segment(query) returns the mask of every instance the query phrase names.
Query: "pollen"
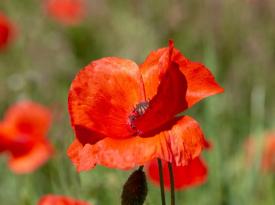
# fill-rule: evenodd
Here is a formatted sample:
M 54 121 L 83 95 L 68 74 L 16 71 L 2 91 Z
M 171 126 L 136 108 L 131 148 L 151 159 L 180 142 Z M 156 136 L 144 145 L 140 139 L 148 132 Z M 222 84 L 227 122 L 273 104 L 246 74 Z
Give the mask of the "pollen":
M 149 106 L 149 102 L 147 101 L 143 101 L 145 102 L 142 102 L 136 105 L 136 106 L 134 110 L 134 112 L 138 114 L 138 116 L 140 116 L 144 114 L 148 108 Z
M 129 117 L 130 124 L 132 128 L 132 129 L 136 129 L 136 128 L 133 122 L 135 119 L 145 114 L 146 111 L 149 107 L 149 101 L 144 101 L 142 102 L 141 102 L 135 106 L 134 110 L 132 112 Z

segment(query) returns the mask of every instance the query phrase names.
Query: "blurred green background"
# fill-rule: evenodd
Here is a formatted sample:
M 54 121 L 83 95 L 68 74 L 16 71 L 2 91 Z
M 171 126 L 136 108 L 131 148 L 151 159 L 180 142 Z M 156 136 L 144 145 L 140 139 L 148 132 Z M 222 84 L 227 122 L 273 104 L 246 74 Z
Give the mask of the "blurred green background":
M 15 175 L 7 169 L 5 156 L 0 157 L 0 205 L 34 205 L 43 194 L 49 193 L 64 194 L 88 201 L 96 205 L 120 204 L 120 194 L 123 184 L 131 172 L 113 170 L 98 166 L 89 172 L 78 174 L 66 155 L 66 150 L 73 138 L 73 133 L 70 127 L 67 110 L 67 95 L 70 84 L 77 72 L 91 61 L 106 56 L 117 56 L 134 60 L 141 64 L 150 51 L 166 46 L 169 39 L 174 39 L 175 45 L 190 60 L 205 63 L 214 74 L 217 80 L 225 89 L 225 93 L 207 99 L 193 107 L 188 113 L 199 121 L 206 135 L 213 143 L 213 149 L 203 153 L 209 168 L 208 182 L 203 185 L 177 192 L 177 204 L 200 205 L 275 205 L 275 173 L 261 173 L 256 158 L 253 166 L 248 167 L 245 158 L 244 142 L 247 137 L 262 138 L 265 131 L 274 129 L 275 123 L 274 67 L 275 63 L 275 0 L 210 0 L 206 1 L 194 0 L 173 0 L 169 1 L 149 0 L 88 0 L 88 14 L 82 23 L 74 26 L 65 26 L 48 17 L 43 10 L 42 0 L 23 0 L 19 1 L 1 0 L 0 8 L 12 21 L 16 27 L 16 36 L 11 45 L 4 51 L 0 51 L 0 116 L 13 103 L 21 99 L 30 99 L 48 106 L 54 111 L 54 121 L 49 136 L 56 149 L 55 155 L 48 163 L 33 174 L 25 175 Z M 159 188 L 150 184 L 146 205 L 160 204 Z

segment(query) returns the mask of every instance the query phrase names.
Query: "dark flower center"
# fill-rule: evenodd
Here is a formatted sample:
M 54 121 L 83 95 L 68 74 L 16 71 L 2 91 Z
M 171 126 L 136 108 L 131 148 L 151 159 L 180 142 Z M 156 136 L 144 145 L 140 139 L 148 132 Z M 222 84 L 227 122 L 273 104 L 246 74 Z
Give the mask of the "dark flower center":
M 134 110 L 134 111 L 138 116 L 142 116 L 148 108 L 149 106 L 149 102 L 147 101 L 143 101 L 145 102 L 142 102 L 136 105 L 136 106 Z
M 140 102 L 139 105 L 138 103 L 132 112 L 129 117 L 130 124 L 132 128 L 132 129 L 136 129 L 135 124 L 134 126 L 133 121 L 137 118 L 141 116 L 145 113 L 149 106 L 149 101 L 142 101 L 144 102 Z

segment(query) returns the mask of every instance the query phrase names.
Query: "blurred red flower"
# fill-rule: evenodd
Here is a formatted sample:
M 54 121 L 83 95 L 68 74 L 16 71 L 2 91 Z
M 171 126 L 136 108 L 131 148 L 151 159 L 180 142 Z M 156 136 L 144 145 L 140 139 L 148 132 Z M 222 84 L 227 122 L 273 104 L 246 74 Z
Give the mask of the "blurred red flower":
M 49 195 L 51 194 L 43 196 L 40 200 L 39 199 L 38 205 L 89 205 L 89 203 L 82 201 L 74 199 L 70 197 L 59 195 Z
M 115 57 L 107 57 L 94 61 L 78 73 L 70 88 L 68 102 L 72 126 L 75 132 L 76 138 L 68 150 L 68 155 L 77 167 L 79 171 L 92 169 L 97 163 L 111 168 L 128 169 L 144 164 L 156 158 L 160 158 L 166 161 L 172 162 L 178 166 L 183 166 L 199 155 L 205 143 L 204 136 L 198 123 L 189 116 L 175 116 L 204 98 L 224 91 L 216 82 L 209 70 L 202 64 L 192 62 L 184 57 L 174 46 L 173 42 L 170 42 L 168 47 L 150 53 L 144 63 L 138 67 L 133 61 Z
M 175 189 L 178 190 L 202 184 L 206 181 L 208 172 L 207 167 L 203 161 L 198 157 L 189 162 L 189 164 L 185 166 L 177 166 L 174 164 L 172 165 L 173 169 L 174 178 L 175 184 Z M 153 160 L 148 164 L 147 169 L 147 173 L 150 180 L 154 183 L 158 185 L 160 184 L 159 179 L 158 165 L 157 160 Z M 164 161 L 162 161 L 163 169 L 163 176 L 164 184 L 165 188 L 170 188 L 170 180 L 169 176 L 168 163 Z
M 86 1 L 82 0 L 45 0 L 45 8 L 47 13 L 56 20 L 66 25 L 70 25 L 77 24 L 81 21 L 82 21 L 85 15 L 85 5 Z
M 262 166 L 263 170 L 267 171 L 269 170 L 275 172 L 275 134 L 273 133 L 266 136 L 268 137 L 265 138 L 264 151 L 263 151 Z
M 263 140 L 263 144 L 261 156 L 261 169 L 265 172 L 272 171 L 270 172 L 275 172 L 275 133 L 269 133 L 265 135 Z M 256 155 L 256 143 L 254 138 L 248 138 L 245 144 L 246 152 L 246 156 L 248 164 L 251 164 Z
M 0 50 L 6 47 L 12 38 L 13 34 L 14 34 L 14 30 L 12 25 L 10 21 L 4 14 L 0 12 Z
M 16 173 L 28 173 L 33 171 L 45 163 L 52 154 L 53 150 L 51 146 L 45 136 L 49 128 L 51 121 L 51 114 L 49 110 L 42 106 L 32 102 L 24 101 L 16 104 L 9 108 L 6 113 L 2 122 L 0 122 L 0 152 L 6 152 L 9 156 L 9 165 L 10 169 Z

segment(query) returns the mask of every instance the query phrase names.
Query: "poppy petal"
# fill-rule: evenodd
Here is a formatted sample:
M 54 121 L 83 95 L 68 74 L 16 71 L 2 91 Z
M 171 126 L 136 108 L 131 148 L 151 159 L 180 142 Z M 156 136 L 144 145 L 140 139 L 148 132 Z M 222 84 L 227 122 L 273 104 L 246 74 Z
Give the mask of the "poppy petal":
M 42 141 L 34 145 L 30 151 L 21 155 L 14 155 L 12 154 L 10 159 L 9 161 L 9 165 L 10 169 L 16 173 L 20 174 L 29 173 L 33 171 L 39 167 L 47 161 L 52 154 L 53 153 L 53 149 L 51 145 L 46 141 Z
M 274 172 L 275 170 L 275 134 L 273 133 L 268 133 L 265 138 L 264 140 L 264 144 L 262 158 L 261 166 L 263 171 L 269 171 Z
M 188 104 L 188 108 L 192 107 L 195 104 L 205 98 L 215 94 L 222 93 L 224 90 L 215 80 L 214 76 L 211 73 L 203 64 L 189 61 L 189 59 L 186 64 L 186 59 L 180 52 L 176 50 L 174 54 L 173 60 L 179 64 L 179 68 L 186 78 L 187 82 L 187 86 L 188 88 L 186 94 L 186 100 Z
M 128 169 L 144 164 L 156 158 L 158 158 L 175 163 L 177 165 L 186 165 L 191 160 L 199 155 L 204 145 L 204 136 L 197 122 L 188 116 L 184 116 L 169 130 L 164 131 L 154 136 L 145 138 L 139 137 L 134 137 L 120 140 L 111 138 L 106 138 L 94 144 L 85 144 L 83 147 L 75 141 L 68 151 L 70 159 L 76 164 L 78 170 L 81 171 L 92 169 L 97 164 L 111 168 Z
M 246 164 L 249 168 L 254 163 L 258 163 L 256 155 L 260 148 L 261 154 L 261 162 L 260 160 L 261 170 L 264 172 L 274 172 L 275 170 L 275 133 L 265 133 L 263 137 L 264 138 L 260 138 L 256 139 L 255 137 L 250 137 L 246 139 L 244 146 L 246 154 L 245 158 L 246 162 Z M 260 147 L 258 146 L 261 145 Z
M 2 49 L 6 47 L 12 38 L 14 34 L 14 29 L 11 23 L 5 15 L 0 12 L 0 49 Z
M 10 140 L 15 133 L 16 135 L 16 132 L 12 127 L 8 126 L 4 123 L 0 122 L 0 152 L 7 150 L 10 146 L 11 142 L 11 140 Z
M 199 185 L 205 182 L 206 181 L 208 172 L 207 167 L 204 162 L 204 161 L 197 157 L 189 162 L 189 164 L 185 166 L 177 166 L 174 164 L 171 166 L 173 167 L 174 181 L 175 189 L 178 190 L 194 186 Z M 148 178 L 154 183 L 158 185 L 160 184 L 159 174 L 158 169 L 158 165 L 157 160 L 154 160 L 149 163 L 147 167 Z M 164 184 L 165 188 L 170 189 L 170 179 L 169 174 L 168 163 L 167 162 L 162 160 L 163 176 Z
M 75 165 L 79 164 L 80 160 L 79 154 L 82 149 L 83 149 L 83 145 L 80 143 L 78 139 L 75 139 L 71 145 L 69 147 L 67 151 L 67 154 L 72 161 Z
M 196 102 L 203 98 L 221 91 L 222 90 L 215 81 L 211 73 L 201 65 L 199 68 L 195 67 L 196 63 L 193 63 L 186 59 L 180 52 L 175 49 L 172 41 L 169 41 L 169 48 L 161 49 L 156 52 L 151 53 L 144 63 L 140 67 L 144 83 L 144 86 L 147 100 L 150 100 L 148 109 L 146 111 L 143 115 L 136 118 L 132 123 L 137 130 L 138 135 L 142 135 L 148 131 L 157 130 L 161 130 L 163 125 L 173 118 L 177 114 L 183 111 L 194 104 Z
M 179 113 L 183 110 L 186 109 L 187 105 L 185 98 L 185 94 L 187 89 L 187 86 L 185 78 L 180 71 L 178 64 L 172 63 L 167 70 L 163 76 L 160 84 L 158 88 L 157 95 L 150 101 L 149 106 L 145 113 L 141 116 L 135 119 L 132 123 L 141 135 L 150 131 L 161 128 L 166 123 L 173 119 L 175 115 Z
M 144 63 L 140 65 L 140 69 L 144 83 L 144 87 L 147 99 L 152 99 L 157 93 L 158 88 L 161 82 L 163 76 L 167 70 L 168 70 L 171 63 L 171 58 L 173 54 L 174 47 L 174 43 L 171 41 L 169 41 L 169 47 L 159 49 L 156 51 L 151 52 L 144 62 Z
M 16 130 L 21 134 L 23 135 L 34 136 L 44 136 L 47 132 L 50 126 L 51 120 L 51 115 L 50 111 L 46 108 L 38 104 L 28 101 L 22 101 L 9 108 L 5 115 L 4 121 L 6 124 L 13 125 Z
M 144 100 L 143 82 L 137 65 L 132 61 L 124 59 L 112 57 L 107 57 L 93 62 L 78 73 L 71 86 L 68 101 L 72 127 L 74 127 L 77 138 L 82 142 L 83 138 L 86 138 L 85 142 L 95 143 L 97 141 L 106 136 L 110 136 L 113 138 L 127 138 L 133 134 L 133 130 L 130 125 L 129 120 L 129 115 L 138 103 Z M 94 140 L 96 135 L 98 139 Z
M 65 25 L 74 25 L 80 23 L 83 19 L 85 17 L 86 13 L 85 1 L 83 0 L 45 0 L 45 8 L 47 13 L 56 20 Z
M 164 62 L 169 60 L 169 53 L 171 53 L 172 51 L 171 64 L 179 64 L 179 69 L 183 74 L 187 84 L 187 92 L 182 93 L 185 97 L 188 106 L 185 108 L 189 108 L 196 103 L 205 98 L 209 96 L 223 92 L 223 88 L 220 87 L 216 82 L 214 77 L 208 69 L 203 65 L 199 63 L 192 62 L 185 57 L 183 55 L 179 50 L 173 48 L 173 42 L 170 40 L 169 47 L 158 49 L 157 51 L 151 52 L 144 62 L 140 67 L 144 83 L 145 92 L 148 99 L 152 99 L 157 93 L 161 80 L 161 76 L 163 72 L 163 66 L 170 64 Z
M 88 205 L 90 204 L 84 201 L 77 200 L 67 196 L 57 195 L 49 194 L 44 196 L 39 200 L 38 205 Z

